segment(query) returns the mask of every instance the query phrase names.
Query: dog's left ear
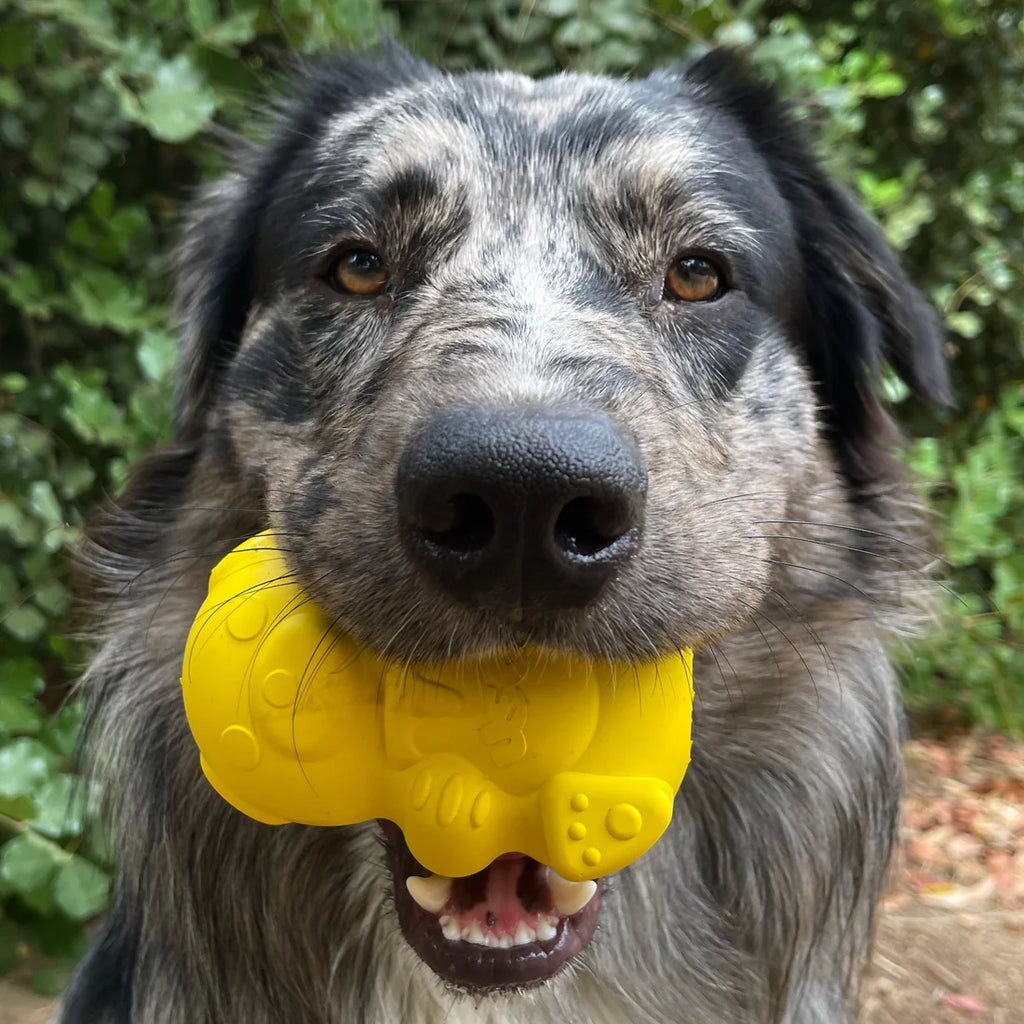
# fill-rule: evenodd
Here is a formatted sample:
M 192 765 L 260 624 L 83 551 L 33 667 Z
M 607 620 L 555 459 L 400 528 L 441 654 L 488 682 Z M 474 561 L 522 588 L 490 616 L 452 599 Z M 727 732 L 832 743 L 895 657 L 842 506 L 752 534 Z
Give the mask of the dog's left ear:
M 845 476 L 857 490 L 883 484 L 891 473 L 892 425 L 874 390 L 884 360 L 918 396 L 941 405 L 951 403 L 950 381 L 942 349 L 942 329 L 935 312 L 899 267 L 883 234 L 850 197 L 821 169 L 793 118 L 771 88 L 751 77 L 734 53 L 715 51 L 683 70 L 682 77 L 705 100 L 735 119 L 765 160 L 791 210 L 802 258 L 806 304 L 800 328 L 803 353 L 822 400 L 827 431 Z

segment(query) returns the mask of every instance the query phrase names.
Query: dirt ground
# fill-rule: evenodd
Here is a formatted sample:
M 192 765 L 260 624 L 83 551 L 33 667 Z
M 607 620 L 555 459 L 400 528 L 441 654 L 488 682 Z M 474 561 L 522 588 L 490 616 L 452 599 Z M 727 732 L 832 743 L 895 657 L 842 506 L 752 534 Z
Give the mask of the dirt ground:
M 907 784 L 900 849 L 889 892 L 883 901 L 880 929 L 871 976 L 866 987 L 863 1024 L 1024 1024 L 1024 746 L 996 737 L 966 737 L 949 742 L 914 740 L 906 746 Z M 29 967 L 25 966 L 0 982 L 0 1024 L 46 1024 L 52 1002 L 34 994 L 28 987 Z
M 1013 744 L 1000 737 L 966 737 L 951 742 L 913 741 L 905 749 L 907 784 L 903 807 L 901 843 L 889 892 L 884 900 L 872 975 L 866 991 L 865 1024 L 1024 1024 L 1024 745 Z

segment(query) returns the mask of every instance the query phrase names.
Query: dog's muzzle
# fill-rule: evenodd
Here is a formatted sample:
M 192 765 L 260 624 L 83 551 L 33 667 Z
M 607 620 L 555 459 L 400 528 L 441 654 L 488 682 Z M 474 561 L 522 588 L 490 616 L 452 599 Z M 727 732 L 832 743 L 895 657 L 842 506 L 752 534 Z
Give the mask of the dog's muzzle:
M 638 448 L 604 412 L 581 407 L 510 406 L 502 409 L 467 408 L 445 413 L 426 423 L 412 438 L 401 457 L 395 479 L 403 543 L 416 563 L 442 588 L 462 603 L 508 615 L 513 621 L 534 614 L 587 605 L 636 550 L 641 540 L 647 485 L 647 470 Z

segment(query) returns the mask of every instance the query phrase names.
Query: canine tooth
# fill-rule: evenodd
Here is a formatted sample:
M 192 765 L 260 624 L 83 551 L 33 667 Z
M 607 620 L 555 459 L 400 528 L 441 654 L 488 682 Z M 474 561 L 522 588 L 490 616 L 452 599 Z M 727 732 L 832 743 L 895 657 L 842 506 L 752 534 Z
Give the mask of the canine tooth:
M 462 931 L 462 937 L 464 940 L 475 944 L 486 945 L 486 943 L 483 932 L 479 924 L 475 921 Z
M 449 917 L 441 918 L 441 927 L 444 938 L 450 941 L 455 941 L 461 938 L 460 929 L 453 919 Z
M 539 918 L 536 930 L 538 940 L 545 941 L 555 938 L 557 931 L 556 927 L 548 917 L 545 915 Z
M 433 874 L 426 877 L 418 876 L 409 876 L 406 880 L 406 886 L 409 893 L 416 903 L 426 911 L 437 914 L 445 906 L 450 894 L 453 880 L 449 877 Z
M 592 880 L 577 882 L 569 881 L 558 874 L 552 869 L 548 868 L 548 884 L 554 905 L 560 914 L 564 916 L 570 916 L 578 912 L 589 903 L 596 891 L 598 885 Z
M 526 925 L 525 922 L 519 922 L 513 941 L 513 945 L 524 945 L 536 940 L 536 935 L 532 928 Z

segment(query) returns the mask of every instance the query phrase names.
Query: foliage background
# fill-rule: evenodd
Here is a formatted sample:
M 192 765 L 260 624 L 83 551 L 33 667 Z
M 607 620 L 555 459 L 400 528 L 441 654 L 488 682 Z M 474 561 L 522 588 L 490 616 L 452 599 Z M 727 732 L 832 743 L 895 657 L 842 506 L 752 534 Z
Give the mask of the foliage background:
M 0 0 L 0 974 L 35 949 L 34 985 L 42 991 L 59 989 L 107 895 L 106 850 L 87 813 L 94 795 L 74 783 L 73 750 L 81 709 L 63 702 L 80 653 L 68 638 L 68 554 L 90 506 L 120 487 L 132 460 L 168 433 L 176 346 L 168 327 L 166 253 L 178 205 L 218 161 L 207 131 L 213 123 L 240 130 L 290 53 L 372 42 L 383 31 L 450 67 L 509 67 L 540 75 L 568 67 L 624 74 L 698 53 L 714 43 L 740 47 L 816 124 L 831 170 L 857 190 L 945 317 L 960 408 L 941 420 L 913 405 L 895 380 L 884 381 L 889 396 L 920 435 L 907 454 L 934 506 L 947 577 L 959 598 L 945 603 L 943 630 L 905 655 L 907 702 L 917 715 L 1024 732 L 1024 55 L 1024 18 L 1017 0 L 856 0 L 852 3 L 701 0 L 486 0 L 383 4 L 376 0 Z

